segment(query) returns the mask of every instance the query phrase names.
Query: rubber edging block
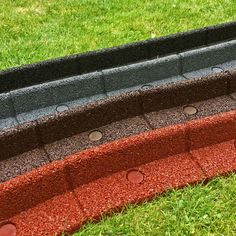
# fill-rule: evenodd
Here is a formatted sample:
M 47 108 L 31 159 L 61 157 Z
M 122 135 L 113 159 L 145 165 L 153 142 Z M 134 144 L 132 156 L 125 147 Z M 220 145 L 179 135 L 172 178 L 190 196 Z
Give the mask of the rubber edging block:
M 11 217 L 19 213 L 36 205 L 44 202 L 51 198 L 62 194 L 69 191 L 69 186 L 66 180 L 66 175 L 63 162 L 54 162 L 33 170 L 25 174 L 17 177 L 0 185 L 0 221 Z
M 99 98 L 107 96 L 114 96 L 114 94 L 123 93 L 127 90 L 138 90 L 143 84 L 156 83 L 168 83 L 171 81 L 184 80 L 182 73 L 189 78 L 213 73 L 211 67 L 229 61 L 233 62 L 235 54 L 236 45 L 235 40 L 230 43 L 226 42 L 219 44 L 189 51 L 176 55 L 172 55 L 141 62 L 137 63 L 96 72 L 49 82 L 25 88 L 15 90 L 10 92 L 15 112 L 20 123 L 25 122 L 24 118 L 33 120 L 38 118 L 37 116 L 44 116 L 48 113 L 56 113 L 56 105 L 63 103 L 69 107 L 73 103 L 85 102 L 86 98 L 88 103 Z M 43 107 L 45 114 L 38 113 Z M 24 112 L 30 112 L 31 116 L 28 113 L 24 114 Z
M 142 104 L 144 113 L 166 109 L 190 103 L 192 103 L 224 95 L 228 94 L 228 86 L 231 76 L 226 73 L 221 73 L 213 75 L 202 77 L 170 84 L 164 85 L 157 88 L 153 88 L 145 91 L 141 93 L 142 100 Z
M 93 149 L 89 149 L 71 156 L 65 160 L 66 169 L 73 183 L 73 187 L 80 185 L 85 184 L 94 180 L 122 170 L 131 168 L 162 158 L 184 152 L 186 151 L 185 141 L 185 133 L 183 125 L 175 125 L 162 129 L 146 132 L 126 138 L 104 144 Z
M 180 82 L 162 86 L 156 89 L 135 91 L 102 100 L 86 106 L 78 108 L 53 116 L 46 117 L 41 119 L 37 122 L 41 139 L 44 144 L 53 142 L 62 138 L 68 137 L 77 133 L 87 131 L 115 121 L 135 116 L 155 110 L 159 110 L 186 104 L 187 103 L 195 102 L 227 94 L 228 84 L 231 77 L 226 73 L 221 73 L 221 74 L 193 80 Z
M 93 149 L 89 149 L 70 156 L 70 158 L 65 159 L 66 166 L 74 187 L 85 184 L 94 180 L 122 170 L 131 168 L 163 158 L 181 153 L 188 152 L 195 149 L 200 148 L 234 139 L 236 138 L 236 110 L 230 112 L 226 112 L 219 115 L 214 116 L 187 122 L 183 124 L 175 125 L 146 132 L 99 146 Z
M 104 214 L 107 214 L 122 210 L 126 204 L 136 204 L 145 201 L 150 200 L 155 197 L 170 189 L 177 188 L 181 188 L 189 184 L 195 184 L 200 182 L 205 178 L 196 162 L 192 161 L 190 153 L 183 153 L 157 160 L 137 167 L 138 168 L 118 172 L 104 178 L 101 178 L 88 184 L 77 187 L 74 191 L 76 195 L 80 200 L 81 206 L 84 210 L 86 218 L 90 220 L 100 220 Z M 134 183 L 129 177 L 132 172 L 141 175 L 144 179 Z
M 165 37 L 143 41 L 112 48 L 80 54 L 63 57 L 29 65 L 10 69 L 0 72 L 1 86 L 0 93 L 37 84 L 62 78 L 101 70 L 131 63 L 143 60 L 150 59 L 155 56 L 160 55 L 165 55 L 178 52 L 192 48 L 208 45 L 207 43 L 215 42 L 235 38 L 235 22 L 231 22 L 226 24 L 210 27 L 206 27 L 202 29 L 190 31 Z
M 32 150 L 41 146 L 40 142 L 39 142 L 37 133 L 36 132 L 36 122 L 29 122 L 31 123 L 26 123 L 10 129 L 4 130 L 0 132 L 0 160 L 6 159 L 29 150 Z
M 113 97 L 102 101 L 98 101 L 92 104 L 74 109 L 67 112 L 61 113 L 55 116 L 51 116 L 40 119 L 37 123 L 37 127 L 42 141 L 45 144 L 50 143 L 57 140 L 77 134 L 77 133 L 87 131 L 112 122 L 126 118 L 133 117 L 142 113 L 138 92 L 131 92 L 131 93 L 122 95 L 117 97 Z
M 211 145 L 218 144 L 216 143 L 227 141 L 236 138 L 236 110 L 231 111 L 233 112 L 223 113 L 217 115 L 217 120 L 215 116 L 204 118 L 206 119 L 199 119 L 191 121 L 188 126 L 189 140 L 189 149 L 194 150 L 192 149 L 197 149 Z

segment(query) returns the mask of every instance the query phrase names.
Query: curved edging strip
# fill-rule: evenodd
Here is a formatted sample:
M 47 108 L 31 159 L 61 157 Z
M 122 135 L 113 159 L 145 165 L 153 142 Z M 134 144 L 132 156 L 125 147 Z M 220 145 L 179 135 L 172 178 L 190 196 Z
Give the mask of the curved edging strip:
M 144 86 L 150 86 L 157 87 L 163 84 L 210 75 L 223 71 L 230 70 L 236 66 L 235 54 L 236 48 L 236 40 L 215 45 L 211 45 L 200 49 L 195 49 L 174 55 L 163 57 L 115 68 L 94 72 L 89 74 L 62 79 L 11 91 L 10 93 L 5 93 L 0 95 L 0 105 L 2 108 L 0 114 L 0 128 L 4 129 L 16 125 L 15 123 L 21 124 L 29 121 L 36 120 L 42 117 L 53 114 L 76 107 L 109 97 L 112 97 L 118 94 L 122 94 L 128 91 L 133 91 L 138 90 Z
M 79 228 L 87 219 L 98 219 L 102 213 L 107 213 L 113 210 L 118 210 L 127 203 L 138 202 L 151 198 L 171 188 L 182 187 L 190 183 L 195 183 L 219 174 L 223 174 L 236 170 L 236 154 L 235 149 L 236 127 L 236 110 L 214 116 L 187 122 L 187 123 L 154 130 L 105 144 L 95 148 L 89 149 L 68 157 L 62 161 L 56 161 L 26 174 L 15 178 L 0 185 L 0 221 L 9 221 L 17 226 L 17 236 L 55 234 L 64 231 L 70 232 Z M 136 183 L 128 177 L 130 169 L 142 176 Z
M 14 68 L 0 72 L 1 88 L 0 93 L 49 81 L 55 80 L 59 78 L 88 73 L 127 64 L 154 58 L 154 57 L 167 55 L 194 48 L 208 45 L 214 43 L 225 41 L 227 41 L 236 37 L 236 22 L 230 22 L 228 23 L 222 24 L 215 26 L 206 27 L 201 29 L 189 31 L 172 35 L 124 45 L 103 50 L 74 55 L 46 61 L 25 66 Z
M 106 99 L 84 106 L 50 116 L 42 118 L 34 122 L 29 122 L 11 129 L 4 130 L 0 132 L 0 145 L 1 153 L 0 160 L 2 160 L 42 146 L 67 137 L 83 132 L 117 121 L 127 118 L 143 115 L 148 112 L 157 111 L 204 100 L 220 96 L 226 95 L 235 91 L 236 78 L 233 70 L 230 75 L 228 71 L 214 75 L 199 78 L 161 86 L 160 87 L 147 90 L 141 90 Z

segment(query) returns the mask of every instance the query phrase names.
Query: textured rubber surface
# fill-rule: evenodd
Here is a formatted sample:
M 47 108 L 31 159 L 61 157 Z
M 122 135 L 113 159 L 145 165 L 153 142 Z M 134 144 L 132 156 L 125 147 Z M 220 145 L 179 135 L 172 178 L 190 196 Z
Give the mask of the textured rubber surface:
M 236 110 L 229 112 L 187 122 L 183 124 L 157 129 L 101 145 L 72 155 L 61 161 L 56 161 L 10 180 L 0 185 L 0 222 L 10 222 L 16 225 L 18 235 L 52 235 L 63 232 L 71 232 L 77 229 L 89 219 L 99 219 L 102 213 L 108 213 L 119 209 L 127 203 L 135 203 L 152 198 L 171 188 L 182 187 L 189 183 L 193 184 L 219 174 L 223 174 L 236 170 L 236 153 L 235 149 L 236 127 Z M 126 177 L 132 170 L 137 171 L 143 175 L 143 180 L 139 183 L 134 183 Z
M 222 74 L 172 84 L 150 89 L 142 89 L 139 91 L 125 94 L 121 96 L 109 98 L 105 100 L 75 109 L 60 113 L 55 116 L 45 117 L 36 122 L 26 123 L 15 128 L 0 132 L 0 146 L 1 150 L 0 157 L 0 164 L 1 174 L 0 181 L 3 182 L 52 161 L 62 159 L 66 156 L 104 143 L 143 132 L 148 130 L 185 122 L 189 120 L 200 118 L 236 109 L 236 101 L 232 95 L 226 95 L 234 89 L 232 81 L 235 78 L 228 73 L 220 73 Z M 89 135 L 93 130 L 101 132 L 102 138 L 94 141 L 89 139 Z M 192 106 L 197 109 L 197 113 L 190 115 L 184 112 L 185 105 Z
M 0 232 L 8 229 L 17 230 L 17 236 L 38 235 L 53 235 L 65 232 L 73 232 L 90 219 L 99 219 L 103 213 L 107 214 L 120 209 L 128 203 L 137 203 L 151 198 L 171 188 L 178 188 L 236 170 L 236 69 L 235 57 L 236 45 L 236 22 L 183 33 L 91 53 L 76 55 L 0 72 L 1 85 L 0 92 L 0 183 Z
M 59 78 L 68 77 L 75 75 L 97 71 L 104 69 L 115 67 L 157 57 L 175 53 L 185 50 L 223 41 L 227 41 L 236 37 L 236 22 L 231 22 L 215 26 L 206 27 L 202 29 L 190 31 L 173 35 L 139 42 L 93 52 L 69 56 L 21 67 L 9 69 L 0 73 L 1 84 L 1 88 L 0 92 L 4 92 L 20 88 L 27 87 L 34 84 L 41 83 Z
M 0 118 L 0 129 L 9 128 L 28 121 L 36 120 L 42 117 L 60 112 L 61 106 L 70 109 L 102 99 L 108 96 L 112 96 L 130 91 L 137 90 L 146 85 L 157 86 L 168 83 L 207 75 L 223 71 L 230 70 L 236 67 L 236 60 L 235 56 L 236 48 L 236 24 L 233 22 L 227 24 L 211 27 L 150 40 L 96 52 L 76 55 L 22 67 L 11 69 L 6 71 L 0 72 L 1 85 L 0 90 L 0 103 L 1 107 Z M 224 32 L 224 36 L 218 34 Z
M 1 122 L 7 127 L 14 125 L 11 120 L 16 119 L 20 124 L 28 121 L 35 120 L 43 116 L 58 113 L 60 106 L 64 106 L 68 109 L 90 103 L 97 100 L 103 99 L 108 96 L 114 96 L 118 94 L 122 94 L 128 91 L 138 90 L 146 85 L 150 86 L 157 87 L 163 84 L 184 80 L 191 78 L 200 77 L 234 68 L 236 66 L 234 58 L 236 47 L 236 42 L 232 41 L 230 43 L 226 42 L 221 44 L 185 52 L 178 55 L 173 55 L 134 64 L 105 70 L 89 74 L 68 78 L 21 89 L 15 90 L 2 96 L 2 103 L 5 102 L 5 107 L 3 103 L 3 118 Z M 6 124 L 8 117 L 10 121 Z
M 45 117 L 35 122 L 30 122 L 13 129 L 3 130 L 0 135 L 1 159 L 9 156 L 16 155 L 40 146 L 64 138 L 108 124 L 112 122 L 146 113 L 152 111 L 156 111 L 190 103 L 208 99 L 228 94 L 228 90 L 232 90 L 230 87 L 234 78 L 227 73 L 222 73 L 216 76 L 211 76 L 183 82 L 171 84 L 148 90 L 142 90 L 106 99 L 92 104 L 67 111 L 51 116 Z M 14 148 L 9 148 L 13 144 Z M 21 135 L 25 133 L 27 135 Z

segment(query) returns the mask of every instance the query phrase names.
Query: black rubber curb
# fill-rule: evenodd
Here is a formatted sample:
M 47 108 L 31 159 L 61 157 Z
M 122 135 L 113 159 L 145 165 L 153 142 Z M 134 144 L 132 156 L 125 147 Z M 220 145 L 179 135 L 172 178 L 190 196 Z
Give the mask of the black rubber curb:
M 1 93 L 37 84 L 55 80 L 61 78 L 93 72 L 128 64 L 150 59 L 171 54 L 177 53 L 194 48 L 207 46 L 211 44 L 227 41 L 236 37 L 236 22 L 231 22 L 213 26 L 207 27 L 200 29 L 194 30 L 163 37 L 138 42 L 102 50 L 68 56 L 29 65 L 14 68 L 0 72 L 1 86 L 0 91 Z

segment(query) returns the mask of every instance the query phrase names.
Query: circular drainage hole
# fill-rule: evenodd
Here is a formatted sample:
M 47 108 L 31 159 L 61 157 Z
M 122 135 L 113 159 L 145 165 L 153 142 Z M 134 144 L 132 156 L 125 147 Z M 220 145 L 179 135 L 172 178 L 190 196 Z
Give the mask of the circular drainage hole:
M 153 86 L 149 84 L 144 84 L 146 85 L 142 85 L 141 88 L 141 89 L 145 89 L 144 90 L 152 88 Z
M 56 107 L 56 111 L 58 112 L 62 112 L 67 110 L 70 108 L 66 105 L 60 105 Z
M 188 115 L 192 115 L 197 113 L 197 109 L 193 106 L 185 106 L 183 109 L 184 113 Z
M 97 141 L 101 139 L 102 139 L 103 136 L 101 132 L 96 130 L 94 131 L 92 131 L 89 135 L 89 139 L 92 141 Z
M 127 174 L 127 179 L 132 183 L 138 184 L 141 183 L 144 179 L 144 174 L 137 170 L 130 170 Z
M 223 72 L 223 69 L 219 67 L 213 67 L 211 68 L 212 72 L 217 73 Z
M 0 227 L 0 236 L 16 236 L 16 229 L 15 225 L 9 223 L 1 226 Z

